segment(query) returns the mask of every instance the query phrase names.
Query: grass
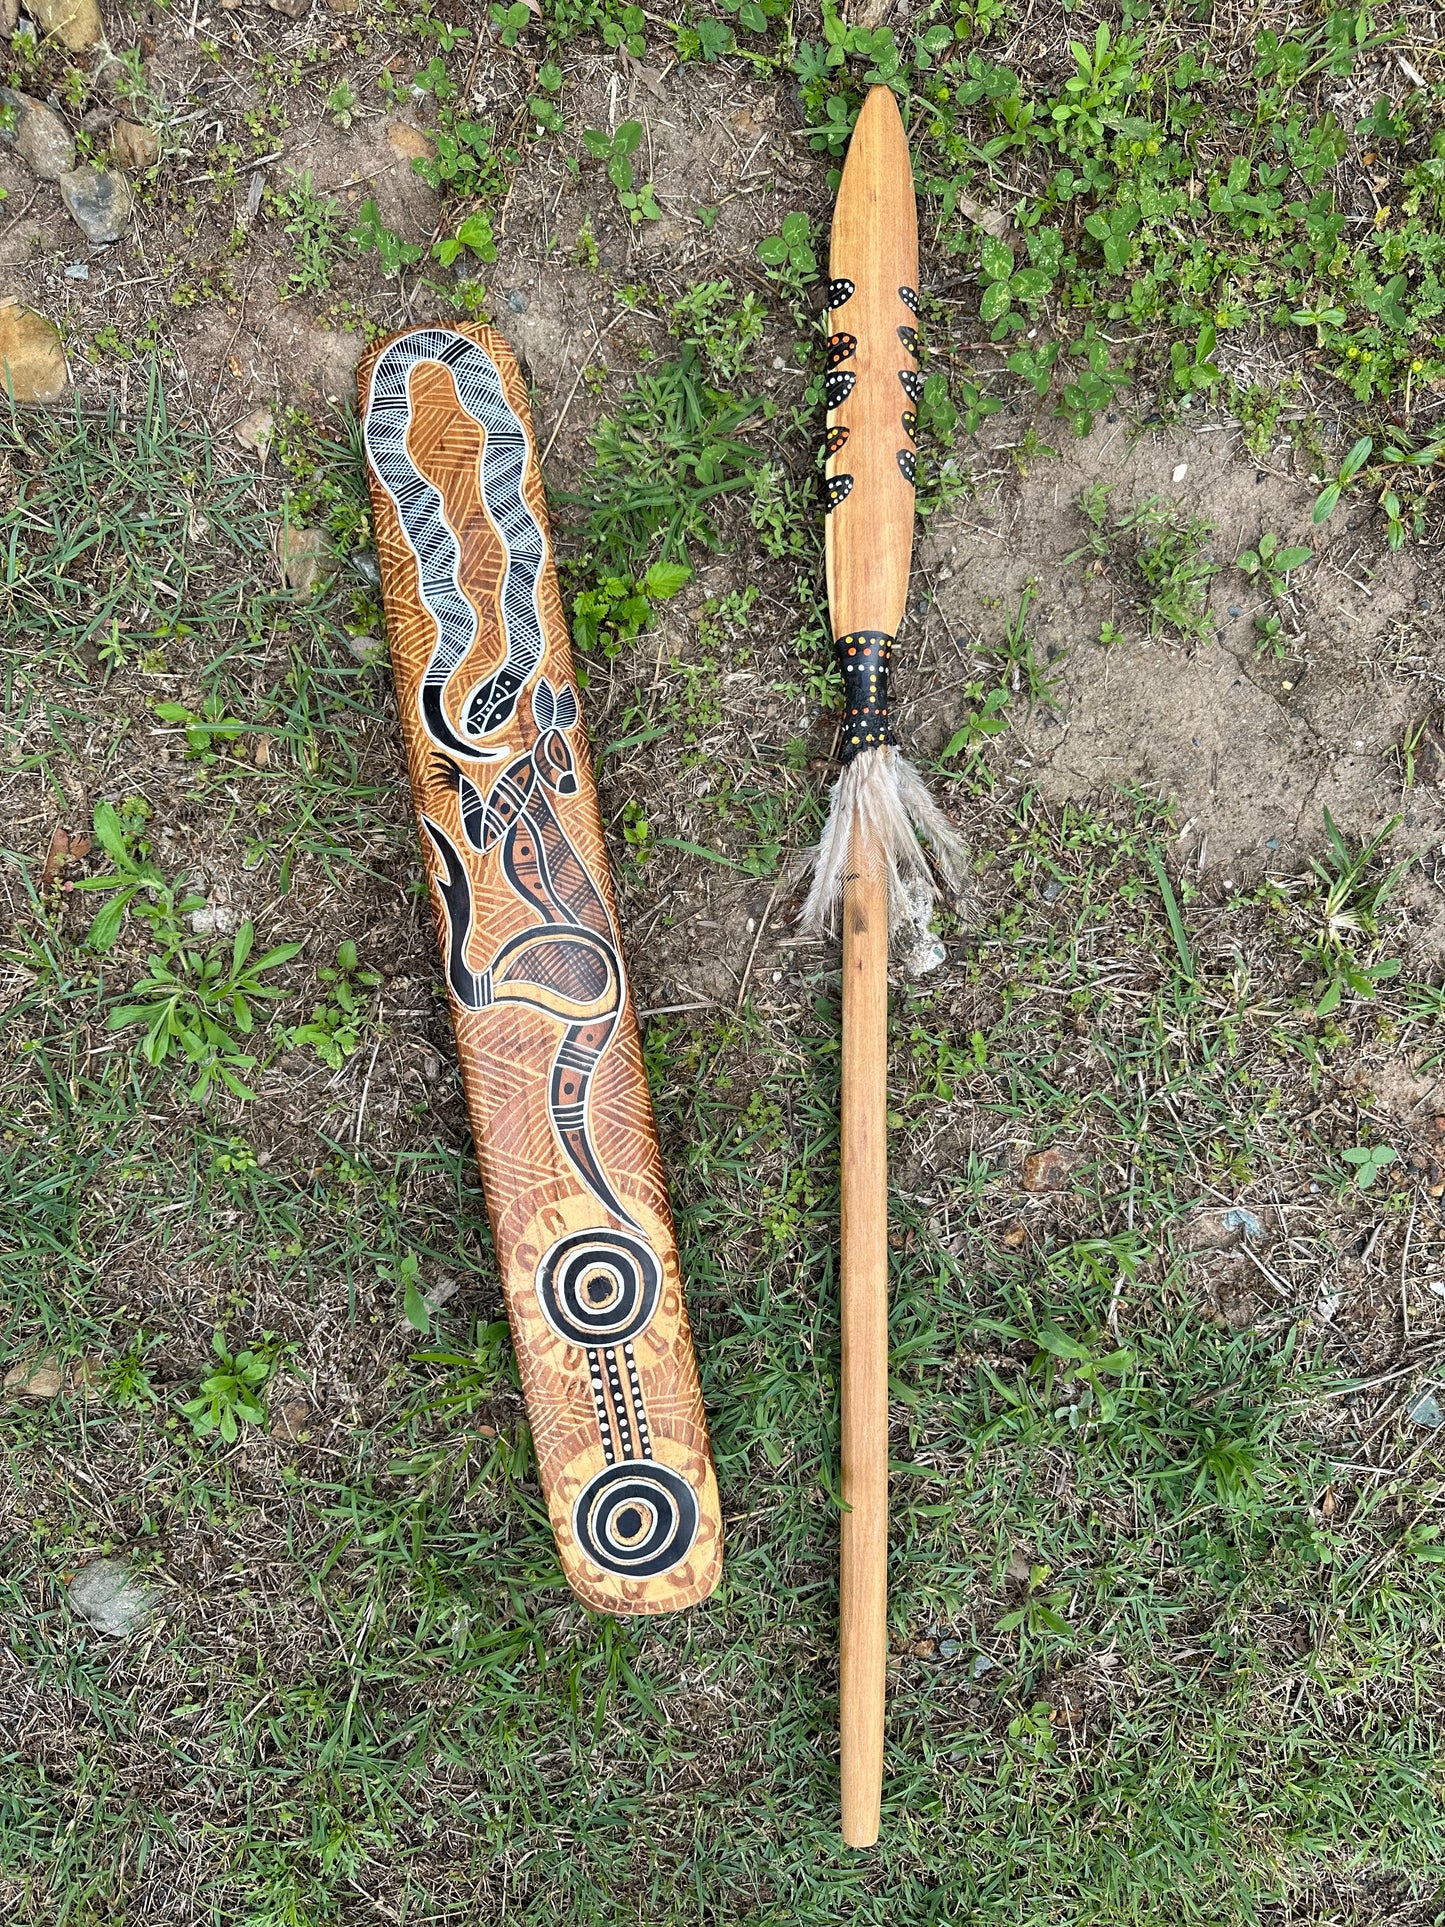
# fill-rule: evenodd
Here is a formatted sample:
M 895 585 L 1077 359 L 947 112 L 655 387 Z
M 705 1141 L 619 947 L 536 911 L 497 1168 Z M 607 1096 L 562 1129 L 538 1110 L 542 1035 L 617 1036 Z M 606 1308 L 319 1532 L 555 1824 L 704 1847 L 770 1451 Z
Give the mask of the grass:
M 1440 160 L 1423 16 L 1343 11 L 1209 23 L 1165 11 L 1029 23 L 990 0 L 871 30 L 760 0 L 666 25 L 632 5 L 551 0 L 494 10 L 494 45 L 426 8 L 245 53 L 246 107 L 177 73 L 168 99 L 128 53 L 127 98 L 188 154 L 136 184 L 172 309 L 221 312 L 258 262 L 330 326 L 494 307 L 531 216 L 511 191 L 545 179 L 558 272 L 595 275 L 595 324 L 555 510 L 636 981 L 727 1514 L 728 1571 L 706 1609 L 654 1625 L 592 1619 L 564 1589 L 541 1501 L 452 1059 L 386 680 L 352 646 L 382 633 L 353 423 L 281 407 L 267 465 L 207 432 L 201 400 L 151 353 L 166 317 L 77 328 L 75 348 L 130 371 L 109 411 L 10 416 L 0 431 L 5 670 L 0 1201 L 5 1366 L 57 1361 L 62 1390 L 0 1405 L 7 1668 L 0 1737 L 0 1911 L 19 1922 L 307 1927 L 488 1921 L 1078 1925 L 1176 1918 L 1208 1927 L 1436 1919 L 1442 1882 L 1440 1438 L 1413 1417 L 1442 1374 L 1440 1132 L 1392 1093 L 1445 1049 L 1443 992 L 1414 947 L 1389 818 L 1318 823 L 1313 856 L 1238 890 L 1181 873 L 1170 808 L 1142 792 L 1046 807 L 1016 760 L 1016 719 L 1056 693 L 1029 635 L 1032 588 L 976 644 L 932 774 L 977 843 L 975 896 L 947 970 L 893 998 L 891 1681 L 884 1837 L 876 1856 L 847 1855 L 835 1839 L 838 977 L 829 953 L 781 944 L 785 864 L 816 832 L 839 691 L 825 624 L 816 487 L 825 180 L 870 76 L 897 86 L 918 156 L 926 254 L 923 508 L 946 516 L 998 455 L 1022 470 L 1108 409 L 1232 413 L 1255 459 L 1290 441 L 1327 505 L 1381 498 L 1380 546 L 1431 532 Z M 799 165 L 741 246 L 712 243 L 727 187 L 710 177 L 695 280 L 641 250 L 669 176 L 607 100 L 618 49 L 716 102 L 769 93 L 797 117 Z M 310 97 L 328 125 L 402 109 L 436 137 L 417 170 L 440 195 L 425 242 L 294 173 L 233 241 L 251 174 Z M 1140 625 L 1206 649 L 1207 531 L 1170 503 L 1119 514 L 1084 503 L 1089 558 L 1120 572 Z M 104 1552 L 147 1574 L 163 1610 L 123 1648 L 99 1643 L 68 1603 L 69 1576 Z M 115 1018 L 161 1002 L 156 958 L 245 1061 L 234 1086 Z M 9 82 L 82 112 L 92 82 L 52 45 L 13 39 Z M 315 597 L 283 590 L 273 545 L 281 519 L 326 531 L 339 566 Z M 1309 595 L 1314 574 L 1249 526 L 1269 606 Z M 737 989 L 679 992 L 722 957 Z
M 872 1860 L 845 1855 L 834 1839 L 837 987 L 824 959 L 799 976 L 796 1007 L 659 1018 L 646 1033 L 729 1520 L 728 1576 L 709 1608 L 662 1625 L 594 1621 L 564 1591 L 546 1524 L 458 1109 L 405 1099 L 410 997 L 440 1040 L 426 928 L 408 911 L 400 981 L 395 946 L 363 939 L 380 880 L 353 841 L 403 838 L 373 767 L 325 771 L 338 745 L 385 726 L 383 686 L 326 656 L 350 592 L 340 586 L 240 645 L 197 624 L 185 643 L 236 712 L 295 750 L 287 809 L 314 834 L 260 936 L 309 946 L 275 965 L 276 1018 L 257 1012 L 255 1102 L 194 1103 L 170 1066 L 105 1045 L 104 1021 L 176 899 L 137 884 L 108 949 L 88 947 L 94 896 L 36 891 L 21 919 L 5 1090 L 7 1356 L 66 1360 L 70 1390 L 7 1412 L 7 1614 L 15 1666 L 32 1684 L 0 1792 L 0 1864 L 13 1917 L 38 1920 L 445 1921 L 564 1911 L 579 1921 L 1148 1921 L 1163 1890 L 1186 1922 L 1427 1916 L 1440 1856 L 1438 1461 L 1405 1412 L 1439 1369 L 1440 1337 L 1417 1303 L 1407 1335 L 1374 1310 L 1374 1271 L 1439 1261 L 1442 1228 L 1404 1158 L 1358 1153 L 1390 1132 L 1355 1079 L 1405 1046 L 1433 992 L 1377 967 L 1396 940 L 1387 849 L 1340 832 L 1301 882 L 1209 903 L 1165 865 L 1170 818 L 1152 802 L 1049 814 L 997 790 L 984 734 L 958 792 L 987 826 L 976 931 L 961 970 L 898 996 L 895 1019 L 893 1660 L 884 1846 Z M 117 473 L 86 552 L 94 599 L 136 550 L 169 581 L 189 566 L 177 524 L 137 523 L 135 477 L 205 463 L 205 442 L 162 424 L 157 394 L 144 424 L 26 425 L 36 479 L 12 517 L 22 591 L 53 620 L 16 687 L 106 714 L 139 715 L 128 687 L 85 659 L 52 572 L 77 476 Z M 113 1664 L 65 1606 L 66 1575 L 114 1548 L 163 1586 L 165 1618 Z M 146 837 L 167 813 L 242 826 L 276 780 L 227 739 L 165 764 Z M 320 999 L 373 1038 L 392 1117 L 363 1129 L 359 1051 L 287 1053 Z M 244 492 L 215 475 L 197 495 L 256 604 L 261 565 Z M 1322 943 L 1368 976 L 1322 1013 L 1315 964 Z M 1023 608 L 1008 618 L 1004 675 L 1038 697 Z M 1061 1190 L 1023 1189 L 1025 1150 L 1063 1154 Z M 22 760 L 40 795 L 64 786 L 59 745 Z M 320 858 L 347 848 L 347 893 L 329 892 Z M 324 664 L 298 686 L 298 632 Z M 267 848 L 268 896 L 295 851 Z M 118 818 L 88 864 L 103 879 Z

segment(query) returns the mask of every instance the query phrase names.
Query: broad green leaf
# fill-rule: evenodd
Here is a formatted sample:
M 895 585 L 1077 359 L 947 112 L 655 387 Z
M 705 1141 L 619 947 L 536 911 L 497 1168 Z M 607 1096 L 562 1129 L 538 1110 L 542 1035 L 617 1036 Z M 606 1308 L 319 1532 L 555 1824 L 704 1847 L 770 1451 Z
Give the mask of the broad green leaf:
M 87 934 L 87 943 L 93 950 L 102 951 L 110 947 L 118 935 L 127 905 L 135 893 L 134 889 L 123 889 L 118 891 L 103 904 L 92 921 Z
M 128 852 L 124 832 L 118 815 L 113 806 L 105 801 L 96 806 L 93 817 L 93 821 L 96 837 L 105 851 L 118 864 L 128 864 Z
M 250 975 L 253 977 L 278 967 L 290 961 L 302 951 L 304 944 L 297 942 L 288 942 L 273 948 L 251 966 Z M 276 994 L 273 992 L 266 992 L 263 987 L 261 994 Z
M 1088 1348 L 1064 1333 L 1057 1325 L 1051 1321 L 1045 1323 L 1037 1334 L 1037 1342 L 1044 1349 L 1058 1357 L 1073 1360 L 1088 1360 L 1091 1356 Z
M 1006 280 L 1013 275 L 1014 257 L 1011 249 L 997 236 L 985 234 L 982 241 L 981 257 L 984 274 L 992 281 Z
M 1340 499 L 1341 489 L 1337 483 L 1331 483 L 1322 490 L 1315 503 L 1312 514 L 1312 521 L 1316 524 L 1321 523 L 1332 514 Z
M 647 596 L 660 600 L 672 599 L 692 578 L 692 569 L 684 563 L 672 561 L 659 561 L 650 566 L 641 586 Z

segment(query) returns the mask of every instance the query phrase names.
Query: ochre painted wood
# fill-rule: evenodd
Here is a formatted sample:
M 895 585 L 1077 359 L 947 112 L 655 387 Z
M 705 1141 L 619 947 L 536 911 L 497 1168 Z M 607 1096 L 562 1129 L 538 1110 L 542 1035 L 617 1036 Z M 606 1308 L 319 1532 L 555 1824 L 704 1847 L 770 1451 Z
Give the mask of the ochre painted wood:
M 841 1482 L 843 1502 L 840 1554 L 840 1741 L 842 1836 L 848 1846 L 870 1847 L 878 1836 L 881 1793 L 886 1664 L 888 1399 L 887 1380 L 887 1000 L 888 910 L 886 873 L 875 852 L 855 845 L 844 890 L 841 1133 Z
M 875 754 L 892 739 L 888 721 L 888 656 L 906 606 L 914 527 L 913 449 L 918 395 L 916 206 L 908 147 L 895 97 L 883 86 L 867 95 L 853 133 L 837 198 L 830 247 L 826 559 L 830 614 L 846 689 L 843 759 Z M 842 1492 L 845 1503 L 840 1546 L 840 1747 L 842 1836 L 848 1846 L 870 1847 L 878 1836 L 882 1785 L 886 1663 L 888 1402 L 887 1393 L 887 880 L 879 855 L 854 841 L 845 885 L 843 917 L 843 1052 L 841 1140 Z
M 721 1518 L 674 1239 L 555 568 L 525 386 L 507 343 L 488 327 L 413 327 L 381 344 L 361 363 L 359 387 L 390 645 L 408 763 L 452 1007 L 461 1070 L 544 1492 L 567 1580 L 586 1605 L 612 1614 L 656 1613 L 692 1605 L 712 1592 L 721 1571 Z
M 905 387 L 916 385 L 917 357 L 899 330 L 916 331 L 918 316 L 901 289 L 916 303 L 918 271 L 916 204 L 907 141 L 892 90 L 878 85 L 865 98 L 848 150 L 832 223 L 830 257 L 830 361 L 839 356 L 829 374 L 856 377 L 846 397 L 828 410 L 829 453 L 826 472 L 833 494 L 846 476 L 852 478 L 847 495 L 826 516 L 826 561 L 830 611 L 835 637 L 869 630 L 895 636 L 905 610 L 913 541 L 914 487 L 899 464 L 900 453 L 911 461 L 916 400 Z M 857 345 L 843 358 L 851 337 Z

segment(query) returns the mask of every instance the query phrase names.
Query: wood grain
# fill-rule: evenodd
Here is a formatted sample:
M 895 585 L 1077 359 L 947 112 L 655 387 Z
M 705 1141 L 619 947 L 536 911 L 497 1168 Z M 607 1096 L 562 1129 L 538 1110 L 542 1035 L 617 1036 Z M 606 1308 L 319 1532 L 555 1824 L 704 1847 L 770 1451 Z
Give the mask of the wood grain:
M 448 980 L 460 1067 L 546 1502 L 567 1581 L 588 1607 L 614 1614 L 666 1612 L 705 1599 L 721 1575 L 721 1518 L 674 1237 L 636 1024 L 623 970 L 607 856 L 547 525 L 544 489 L 523 380 L 506 342 L 488 327 L 402 330 L 365 357 L 358 376 L 390 647 L 408 764 Z M 628 1344 L 574 1344 L 557 1328 L 559 1277 L 585 1294 L 623 1287 L 591 1254 L 599 1240 L 617 1266 L 636 1257 L 651 1315 Z M 607 1526 L 602 1552 L 623 1566 L 678 1492 L 697 1528 L 662 1572 L 609 1569 L 582 1541 Z M 497 726 L 468 725 L 468 703 L 494 680 L 526 625 L 539 655 Z M 474 619 L 475 637 L 444 679 L 435 674 L 444 610 L 450 621 Z M 609 1513 L 578 1509 L 600 1479 L 612 1481 Z M 467 383 L 487 397 L 488 429 L 462 403 Z M 428 723 L 421 692 L 429 677 L 440 684 L 441 714 Z M 455 545 L 455 577 L 433 559 L 448 540 Z M 462 749 L 439 752 L 438 736 L 464 738 Z M 449 884 L 446 845 L 462 869 Z
M 911 161 L 897 104 L 889 88 L 874 87 L 860 111 L 843 170 L 831 235 L 826 558 L 830 614 L 848 695 L 843 756 L 876 755 L 892 739 L 887 714 L 887 655 L 906 608 L 914 528 L 913 454 L 917 399 L 917 229 Z M 843 916 L 843 1049 L 841 1129 L 842 1515 L 840 1554 L 840 1753 L 842 1837 L 850 1847 L 871 1847 L 879 1833 L 882 1788 L 886 1669 L 888 1424 L 887 1061 L 888 884 L 880 854 L 854 836 L 845 884 Z
M 899 452 L 910 453 L 915 443 L 902 418 L 915 408 L 899 377 L 916 373 L 917 359 L 900 340 L 899 328 L 916 328 L 917 318 L 898 290 L 917 290 L 918 262 L 916 206 L 907 140 L 892 91 L 882 86 L 871 89 L 860 112 L 844 166 L 831 233 L 830 278 L 854 284 L 854 294 L 829 313 L 831 330 L 856 337 L 856 351 L 837 368 L 857 377 L 847 400 L 828 411 L 828 429 L 846 428 L 847 440 L 827 459 L 827 478 L 852 477 L 851 493 L 826 516 L 826 566 L 830 613 L 835 636 L 870 630 L 896 635 L 906 606 L 914 530 L 914 487 L 899 468 Z
M 842 1834 L 846 1845 L 873 1845 L 879 1830 L 885 1702 L 888 1507 L 887 1272 L 887 1213 L 888 901 L 885 869 L 874 851 L 855 845 L 844 890 L 841 1134 L 841 1481 L 843 1504 L 840 1551 L 840 1745 Z

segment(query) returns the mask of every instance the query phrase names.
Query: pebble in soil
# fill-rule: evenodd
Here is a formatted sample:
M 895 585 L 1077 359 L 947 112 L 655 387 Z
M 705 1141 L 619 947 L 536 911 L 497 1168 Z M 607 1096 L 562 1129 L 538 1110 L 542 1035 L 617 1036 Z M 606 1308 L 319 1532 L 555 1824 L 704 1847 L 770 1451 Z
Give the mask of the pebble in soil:
M 40 180 L 56 181 L 75 168 L 75 146 L 70 130 L 58 114 L 41 102 L 7 87 L 0 89 L 0 100 L 13 111 L 13 126 L 7 131 L 0 132 L 0 138 L 13 145 L 19 157 Z
M 87 164 L 62 175 L 59 182 L 62 198 L 73 219 L 93 245 L 107 245 L 118 240 L 125 231 L 132 214 L 132 194 L 123 174 L 112 168 L 98 168 Z
M 47 403 L 59 400 L 66 390 L 70 379 L 60 333 L 52 323 L 13 297 L 0 300 L 0 382 L 17 403 Z
M 74 1575 L 69 1588 L 70 1603 L 95 1630 L 111 1638 L 124 1638 L 146 1622 L 152 1610 L 151 1588 L 133 1571 L 126 1559 L 102 1558 L 83 1567 Z

